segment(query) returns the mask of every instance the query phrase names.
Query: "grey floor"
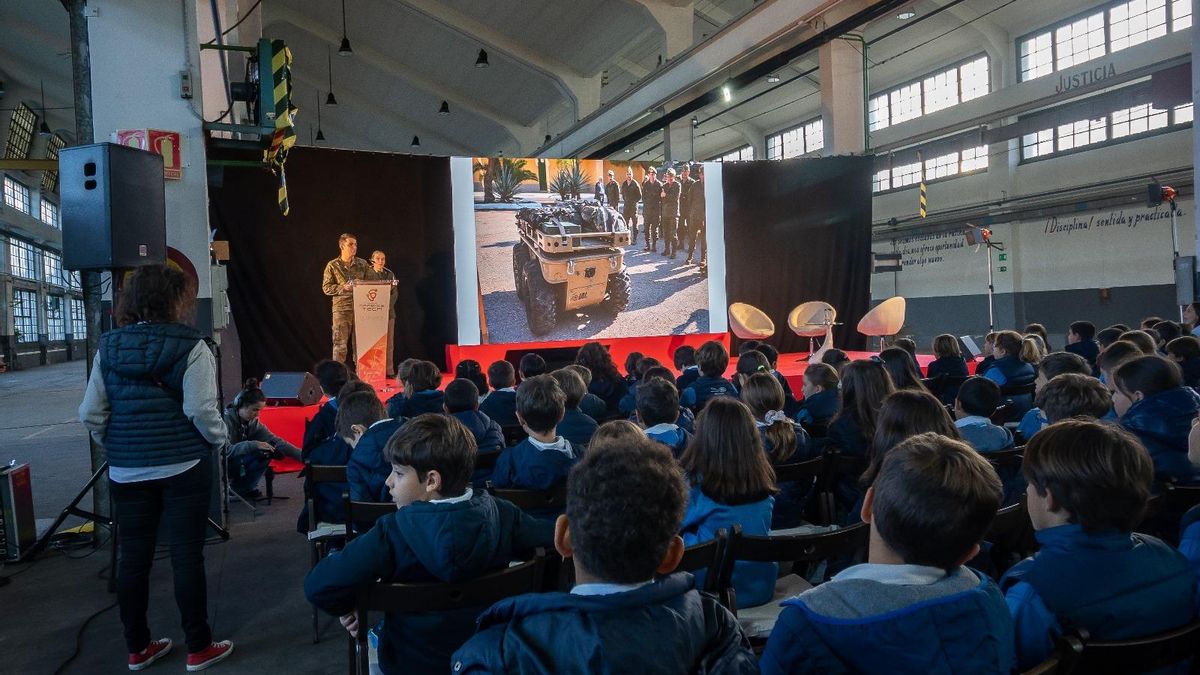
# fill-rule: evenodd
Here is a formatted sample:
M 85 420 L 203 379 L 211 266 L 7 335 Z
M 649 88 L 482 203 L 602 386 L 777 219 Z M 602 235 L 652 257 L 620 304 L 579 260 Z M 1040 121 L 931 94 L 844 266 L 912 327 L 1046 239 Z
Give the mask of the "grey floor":
M 303 597 L 302 580 L 309 566 L 307 545 L 294 526 L 303 499 L 300 481 L 293 474 L 276 479 L 276 493 L 292 499 L 259 506 L 257 515 L 238 505 L 230 508 L 231 541 L 206 546 L 210 621 L 217 639 L 233 639 L 236 653 L 211 671 L 217 673 L 337 673 L 346 671 L 345 634 L 334 619 L 322 616 L 322 642 L 312 645 L 310 610 Z M 108 551 L 85 549 L 71 552 L 50 551 L 31 564 L 7 565 L 0 572 L 12 581 L 0 590 L 0 673 L 52 673 L 73 654 L 80 634 L 80 652 L 63 673 L 128 673 L 119 615 L 115 607 L 98 615 L 79 633 L 86 618 L 116 601 L 107 591 Z M 31 463 L 36 515 L 43 526 L 76 494 L 91 474 L 86 437 L 76 412 L 85 385 L 83 362 L 79 361 L 0 375 L 0 460 Z M 177 649 L 147 672 L 184 672 L 184 649 L 175 605 L 169 559 L 154 564 L 150 621 L 154 635 L 175 639 Z M 81 523 L 73 518 L 66 527 Z

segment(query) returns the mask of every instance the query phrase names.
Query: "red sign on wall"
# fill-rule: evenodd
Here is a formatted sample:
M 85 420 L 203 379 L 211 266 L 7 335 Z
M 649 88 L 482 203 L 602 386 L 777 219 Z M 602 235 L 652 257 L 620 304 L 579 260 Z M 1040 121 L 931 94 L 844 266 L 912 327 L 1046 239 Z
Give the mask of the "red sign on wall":
M 181 148 L 182 138 L 179 132 L 150 129 L 128 129 L 115 132 L 116 143 L 160 154 L 164 159 L 164 179 L 179 180 L 182 176 L 182 167 Z

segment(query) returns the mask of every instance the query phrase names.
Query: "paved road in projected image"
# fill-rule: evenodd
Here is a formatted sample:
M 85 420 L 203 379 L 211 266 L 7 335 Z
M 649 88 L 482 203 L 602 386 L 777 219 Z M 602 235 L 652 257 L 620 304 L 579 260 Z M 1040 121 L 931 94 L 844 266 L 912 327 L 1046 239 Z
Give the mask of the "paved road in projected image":
M 696 265 L 685 265 L 684 254 L 678 254 L 675 260 L 642 250 L 643 243 L 626 247 L 625 262 L 630 272 L 633 289 L 629 307 L 615 316 L 600 305 L 566 313 L 555 329 L 543 336 L 534 336 L 529 328 L 524 306 L 517 298 L 512 270 L 512 245 L 517 242 L 516 211 L 476 212 L 479 279 L 483 295 L 484 309 L 491 343 L 624 337 L 705 332 L 709 331 L 708 284 Z

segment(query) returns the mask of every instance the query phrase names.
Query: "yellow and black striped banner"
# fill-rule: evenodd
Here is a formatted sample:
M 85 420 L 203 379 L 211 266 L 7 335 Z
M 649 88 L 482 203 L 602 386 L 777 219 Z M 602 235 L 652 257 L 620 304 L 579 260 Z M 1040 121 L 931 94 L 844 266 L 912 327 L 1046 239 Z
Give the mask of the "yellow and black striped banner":
M 264 154 L 264 160 L 280 180 L 277 197 L 279 209 L 284 216 L 288 215 L 289 209 L 285 171 L 284 167 L 288 151 L 295 145 L 297 138 L 294 125 L 298 109 L 291 101 L 292 86 L 290 69 L 292 64 L 292 53 L 283 40 L 272 40 L 271 45 L 271 62 L 272 80 L 270 84 L 273 93 L 275 130 L 272 136 L 270 145 Z M 260 86 L 267 86 L 266 82 Z
M 919 217 L 923 219 L 927 217 L 927 191 L 926 184 L 924 180 L 924 166 L 920 151 L 917 155 L 919 169 L 921 177 L 919 184 Z

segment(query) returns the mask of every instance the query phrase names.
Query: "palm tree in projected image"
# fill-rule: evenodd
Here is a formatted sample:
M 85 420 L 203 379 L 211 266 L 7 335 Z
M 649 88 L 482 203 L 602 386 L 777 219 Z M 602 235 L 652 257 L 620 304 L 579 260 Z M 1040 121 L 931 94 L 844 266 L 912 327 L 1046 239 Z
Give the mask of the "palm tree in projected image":
M 502 158 L 494 176 L 494 185 L 498 202 L 512 203 L 518 189 L 523 181 L 536 180 L 538 175 L 526 168 L 526 159 L 516 159 Z
M 484 203 L 491 203 L 495 201 L 495 196 L 493 188 L 493 182 L 498 161 L 497 158 L 489 157 L 485 161 L 477 162 L 473 165 L 473 171 L 477 173 L 482 173 L 481 181 L 483 186 L 483 199 Z
M 590 185 L 591 181 L 590 176 L 582 170 L 578 163 L 573 163 L 568 167 L 561 167 L 553 180 L 549 185 L 549 189 L 558 194 L 563 201 L 573 197 L 578 198 L 582 191 Z

